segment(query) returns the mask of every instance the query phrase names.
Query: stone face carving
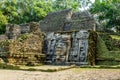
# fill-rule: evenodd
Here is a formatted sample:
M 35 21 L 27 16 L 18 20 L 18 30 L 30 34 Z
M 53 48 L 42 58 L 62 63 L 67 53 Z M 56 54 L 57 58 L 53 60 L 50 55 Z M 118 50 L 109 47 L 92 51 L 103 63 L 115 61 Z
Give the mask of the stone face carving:
M 62 35 L 53 33 L 49 34 L 48 34 L 46 38 L 46 41 L 48 45 L 47 46 L 47 53 L 46 54 L 47 56 L 46 60 L 52 62 L 57 62 L 55 61 L 60 62 L 65 62 L 67 53 L 69 46 L 70 43 L 69 42 L 70 36 L 66 35 Z
M 73 62 L 71 63 L 75 62 L 73 63 L 78 62 L 78 63 L 83 62 L 88 62 L 86 61 L 87 57 L 88 43 L 88 39 L 89 35 L 88 31 L 84 30 L 82 30 L 78 32 L 72 32 L 71 34 L 67 34 L 63 33 L 65 34 L 55 33 L 51 33 L 46 36 L 46 40 L 48 45 L 47 46 L 47 51 L 46 56 L 47 54 L 46 61 L 48 62 L 55 63 L 53 62 L 57 63 L 62 62 L 60 63 L 67 62 Z
M 72 41 L 71 51 L 69 55 L 69 61 L 72 62 L 86 62 L 87 53 L 88 47 L 88 38 L 89 34 L 86 30 L 82 30 L 78 32 L 73 34 L 72 36 L 73 40 Z

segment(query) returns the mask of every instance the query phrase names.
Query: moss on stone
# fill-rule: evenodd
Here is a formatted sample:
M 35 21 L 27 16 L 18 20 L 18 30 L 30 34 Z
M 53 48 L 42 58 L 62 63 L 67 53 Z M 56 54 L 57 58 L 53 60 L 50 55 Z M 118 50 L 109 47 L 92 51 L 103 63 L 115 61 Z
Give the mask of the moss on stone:
M 45 57 L 44 53 L 43 55 L 42 53 L 42 49 L 44 40 L 44 36 L 43 32 L 40 31 L 38 23 L 32 22 L 34 23 L 30 23 L 30 33 L 27 33 L 20 36 L 17 40 L 13 40 L 10 42 L 9 49 L 9 54 L 10 52 L 9 58 L 10 58 L 9 62 L 15 64 L 26 64 L 30 62 L 34 64 L 35 63 L 43 62 L 43 61 Z M 13 59 L 15 60 L 10 60 Z
M 120 60 L 120 51 L 109 51 L 103 39 L 99 36 L 98 35 L 97 49 L 96 62 L 97 65 L 119 65 L 120 63 L 119 64 Z
M 88 38 L 89 42 L 88 57 L 88 61 L 90 65 L 95 65 L 95 60 L 97 52 L 97 36 L 98 38 L 97 32 L 93 31 L 89 31 L 89 40 Z

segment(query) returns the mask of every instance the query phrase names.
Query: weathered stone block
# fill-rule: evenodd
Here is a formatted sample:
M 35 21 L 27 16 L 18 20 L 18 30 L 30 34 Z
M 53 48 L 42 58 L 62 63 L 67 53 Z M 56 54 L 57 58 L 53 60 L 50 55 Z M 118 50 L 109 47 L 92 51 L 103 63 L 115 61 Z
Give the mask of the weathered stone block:
M 5 34 L 7 35 L 8 39 L 16 39 L 20 36 L 21 32 L 21 27 L 19 25 L 13 24 L 7 24 L 6 27 L 6 33 Z

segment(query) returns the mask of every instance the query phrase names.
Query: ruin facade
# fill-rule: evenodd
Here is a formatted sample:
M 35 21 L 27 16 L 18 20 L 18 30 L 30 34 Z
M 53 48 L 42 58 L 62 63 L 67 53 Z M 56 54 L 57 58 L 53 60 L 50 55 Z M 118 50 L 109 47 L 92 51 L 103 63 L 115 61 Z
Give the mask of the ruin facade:
M 77 65 L 85 64 L 83 65 L 88 64 L 87 60 L 88 48 L 89 45 L 88 44 L 89 31 L 87 30 L 95 30 L 95 23 L 94 19 L 90 13 L 86 11 L 82 12 L 74 12 L 70 9 L 66 9 L 68 10 L 58 11 L 60 12 L 51 13 L 46 16 L 44 20 L 40 21 L 40 27 L 42 31 L 46 32 L 46 36 L 45 43 L 46 41 L 45 51 L 44 49 L 46 56 L 46 61 L 44 61 L 48 63 L 59 64 L 79 64 Z
M 7 58 L 9 63 L 16 64 L 28 65 L 32 65 L 43 62 L 43 60 L 45 57 L 44 53 L 43 55 L 42 53 L 42 49 L 44 40 L 43 41 L 44 37 L 43 31 L 42 33 L 39 27 L 39 24 L 35 22 L 33 22 L 29 24 L 29 31 L 27 28 L 25 33 L 25 31 L 23 31 L 21 30 L 25 28 L 21 28 L 19 25 L 9 24 L 8 24 L 6 28 L 6 32 L 5 34 L 8 38 L 9 39 L 0 42 L 0 52 L 0 57 L 4 57 Z M 5 56 L 3 55 L 1 55 L 1 54 L 5 54 Z
M 51 33 L 46 36 L 46 42 L 47 46 L 46 44 L 47 49 L 46 56 L 46 61 L 47 63 L 62 64 L 79 64 L 77 65 L 85 64 L 83 65 L 88 64 L 87 61 L 88 46 L 88 42 L 89 32 L 86 30 L 81 30 L 79 31 L 74 31 L 62 33 L 63 32 L 55 33 Z
M 12 52 L 10 52 L 10 58 L 13 58 L 21 62 L 22 60 L 25 62 L 24 58 L 26 58 L 25 55 L 25 54 L 29 56 L 30 58 L 30 56 L 35 57 L 32 59 L 37 59 L 35 56 L 37 53 L 38 57 L 40 53 L 42 53 L 46 55 L 46 57 L 45 62 L 49 63 L 64 64 L 72 64 L 70 63 L 79 64 L 87 64 L 88 43 L 89 31 L 87 30 L 94 30 L 95 28 L 95 23 L 94 19 L 91 14 L 87 11 L 81 12 L 73 12 L 73 10 L 71 9 L 66 9 L 68 10 L 63 10 L 61 11 L 50 13 L 41 21 L 34 23 L 37 24 L 37 28 L 33 25 L 30 23 L 17 25 L 15 24 L 8 24 L 6 27 L 6 34 L 5 32 L 6 39 L 11 40 L 9 39 L 16 40 L 12 45 L 17 50 L 12 49 L 12 47 L 10 48 Z M 30 38 L 22 41 L 24 42 L 17 42 L 18 38 L 22 35 L 27 34 L 25 33 L 31 34 L 32 32 L 33 37 L 28 37 Z M 41 43 L 41 40 L 39 39 L 44 37 L 39 37 L 39 35 L 44 34 L 42 33 L 43 32 L 47 33 L 45 34 L 44 45 L 44 49 L 40 48 L 39 50 L 39 47 L 43 47 L 43 39 Z M 25 48 L 23 47 L 22 47 L 24 44 L 27 49 L 25 51 L 21 49 Z M 34 37 L 37 36 L 38 40 L 37 39 L 35 40 Z M 28 59 L 32 62 L 34 60 L 30 59 Z M 42 32 L 40 34 L 39 32 L 41 31 L 39 29 L 41 29 Z M 36 50 L 33 50 L 33 49 L 35 46 Z M 31 41 L 33 40 L 36 41 L 36 42 Z M 19 46 L 20 47 L 19 49 L 17 48 Z M 33 48 L 32 46 L 33 44 Z M 16 45 L 17 47 L 15 47 Z M 29 48 L 30 46 L 30 50 Z M 31 51 L 32 49 L 33 51 Z M 20 55 L 20 59 L 19 57 Z M 38 30 L 38 33 L 37 32 Z M 37 45 L 39 46 L 36 46 Z M 30 54 L 27 54 L 28 53 Z M 33 56 L 32 55 L 33 53 Z

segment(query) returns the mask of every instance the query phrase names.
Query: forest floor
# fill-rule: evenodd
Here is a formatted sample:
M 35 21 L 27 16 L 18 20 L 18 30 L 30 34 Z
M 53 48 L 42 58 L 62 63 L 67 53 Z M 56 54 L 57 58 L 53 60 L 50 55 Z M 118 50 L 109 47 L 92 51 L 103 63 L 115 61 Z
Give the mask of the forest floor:
M 14 70 L 6 70 L 0 69 L 0 80 L 120 80 L 120 69 L 99 69 L 83 68 L 71 68 L 73 69 L 69 69 L 55 72 L 48 72 L 34 71 L 30 71 Z

